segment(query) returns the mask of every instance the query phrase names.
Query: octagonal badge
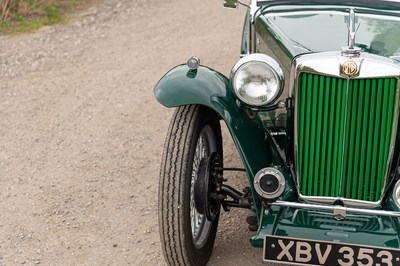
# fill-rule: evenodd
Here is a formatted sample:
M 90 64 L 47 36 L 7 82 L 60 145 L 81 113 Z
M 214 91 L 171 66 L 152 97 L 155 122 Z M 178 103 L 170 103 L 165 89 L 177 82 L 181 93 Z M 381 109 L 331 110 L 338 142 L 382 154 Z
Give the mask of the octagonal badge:
M 359 70 L 358 66 L 356 62 L 352 60 L 347 60 L 342 64 L 341 69 L 342 74 L 343 74 L 350 77 L 355 75 L 357 74 Z

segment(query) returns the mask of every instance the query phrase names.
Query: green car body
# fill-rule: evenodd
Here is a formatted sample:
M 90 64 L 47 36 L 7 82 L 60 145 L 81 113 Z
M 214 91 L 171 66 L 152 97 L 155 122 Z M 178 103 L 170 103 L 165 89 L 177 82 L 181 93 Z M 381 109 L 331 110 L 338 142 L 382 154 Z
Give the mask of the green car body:
M 252 4 L 246 15 L 241 48 L 242 57 L 254 53 L 266 54 L 278 62 L 285 77 L 284 88 L 272 107 L 246 107 L 235 95 L 231 78 L 204 66 L 191 71 L 186 64 L 178 66 L 166 74 L 155 87 L 154 92 L 158 101 L 165 106 L 172 107 L 195 104 L 205 106 L 217 114 L 226 124 L 242 159 L 249 180 L 258 222 L 258 229 L 250 244 L 261 248 L 267 235 L 391 248 L 400 249 L 400 210 L 393 192 L 395 185 L 399 178 L 400 140 L 399 132 L 400 24 L 400 2 L 389 1 L 259 1 Z M 279 170 L 285 178 L 285 190 L 274 202 L 266 204 L 254 187 L 254 178 L 261 169 L 272 166 Z M 345 76 L 341 48 L 348 44 L 348 15 L 353 7 L 357 16 L 357 32 L 354 45 L 362 49 L 360 57 L 361 69 L 357 74 Z M 333 212 L 340 213 L 344 211 L 344 219 L 334 219 Z M 317 206 L 329 206 L 321 209 Z

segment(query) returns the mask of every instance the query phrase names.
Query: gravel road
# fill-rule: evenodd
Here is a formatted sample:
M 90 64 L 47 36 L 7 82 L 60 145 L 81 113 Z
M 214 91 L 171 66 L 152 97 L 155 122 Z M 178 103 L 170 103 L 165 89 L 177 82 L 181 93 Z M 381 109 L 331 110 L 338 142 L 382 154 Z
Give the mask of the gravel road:
M 245 9 L 233 10 L 223 9 L 221 0 L 207 0 L 201 1 L 110 0 L 74 16 L 69 23 L 43 28 L 34 33 L 0 37 L 0 265 L 164 265 L 158 233 L 157 210 L 157 198 L 159 166 L 165 134 L 172 111 L 161 106 L 154 99 L 152 90 L 159 78 L 173 66 L 185 62 L 192 55 L 198 55 L 204 64 L 228 74 L 234 62 L 238 59 L 242 26 Z M 209 265 L 261 265 L 261 249 L 253 249 L 249 243 L 250 235 L 245 220 L 247 211 L 233 209 L 231 213 L 223 213 L 214 252 Z M 225 131 L 226 166 L 242 166 L 231 141 Z M 232 174 L 228 177 L 234 184 L 245 184 L 246 176 Z

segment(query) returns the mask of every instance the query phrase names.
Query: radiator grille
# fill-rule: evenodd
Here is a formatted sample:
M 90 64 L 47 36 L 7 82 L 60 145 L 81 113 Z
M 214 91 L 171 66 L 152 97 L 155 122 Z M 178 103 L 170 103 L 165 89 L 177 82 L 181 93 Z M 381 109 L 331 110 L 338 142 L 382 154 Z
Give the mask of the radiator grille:
M 306 73 L 301 73 L 298 78 L 297 113 L 298 170 L 300 191 L 303 196 L 314 196 L 337 197 L 377 202 L 380 198 L 386 175 L 395 109 L 397 79 L 393 78 L 363 79 L 355 79 L 351 80 Z

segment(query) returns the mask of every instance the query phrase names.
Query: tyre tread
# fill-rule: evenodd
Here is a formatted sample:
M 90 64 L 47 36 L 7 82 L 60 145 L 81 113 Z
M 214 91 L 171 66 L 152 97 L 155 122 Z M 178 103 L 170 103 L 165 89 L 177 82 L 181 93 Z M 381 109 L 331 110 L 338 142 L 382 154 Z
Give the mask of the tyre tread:
M 164 255 L 169 265 L 188 265 L 189 258 L 182 248 L 184 245 L 182 238 L 180 220 L 180 208 L 173 208 L 181 202 L 181 193 L 179 183 L 182 179 L 182 167 L 187 167 L 187 162 L 185 159 L 184 153 L 187 148 L 188 137 L 193 119 L 196 116 L 197 106 L 185 106 L 177 109 L 172 118 L 168 131 L 167 138 L 165 142 L 160 176 L 170 178 L 160 178 L 159 195 L 159 215 L 160 233 L 161 241 L 164 245 L 163 249 Z M 168 194 L 175 195 L 174 201 L 170 201 Z M 166 217 L 162 214 L 166 211 L 170 211 Z M 164 239 L 167 234 L 168 239 Z
M 191 154 L 194 154 L 197 139 L 196 135 L 206 123 L 211 125 L 214 130 L 215 136 L 219 145 L 218 148 L 222 156 L 222 139 L 218 120 L 218 116 L 212 114 L 204 107 L 197 105 L 189 105 L 177 108 L 172 117 L 166 137 L 160 170 L 159 191 L 159 203 L 158 214 L 160 229 L 160 234 L 161 244 L 165 259 L 168 265 L 180 265 L 184 266 L 201 265 L 205 265 L 212 251 L 213 246 L 218 223 L 218 218 L 214 223 L 210 233 L 209 240 L 201 250 L 194 250 L 190 246 L 194 246 L 190 233 L 188 236 L 187 219 L 185 223 L 184 217 L 187 216 L 187 202 L 183 202 L 187 196 L 188 190 L 183 184 L 185 184 L 188 173 L 192 167 L 192 161 Z

